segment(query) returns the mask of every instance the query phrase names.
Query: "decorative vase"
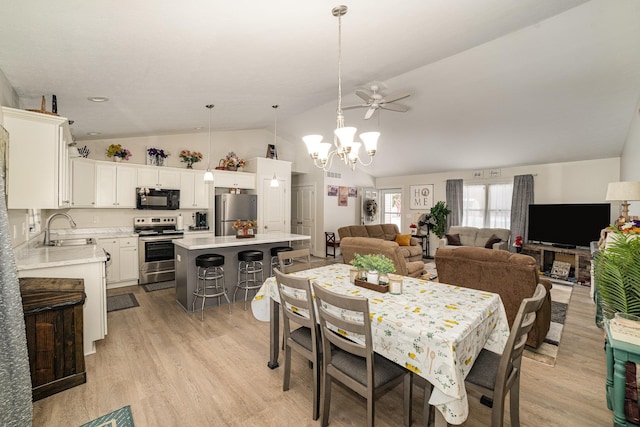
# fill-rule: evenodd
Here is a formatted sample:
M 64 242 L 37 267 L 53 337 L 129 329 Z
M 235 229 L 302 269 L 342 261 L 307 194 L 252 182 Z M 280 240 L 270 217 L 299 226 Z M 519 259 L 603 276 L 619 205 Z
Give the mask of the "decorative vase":
M 237 170 L 237 166 L 233 166 L 229 165 L 228 167 L 227 165 L 227 169 L 231 171 L 235 171 Z
M 113 156 L 113 162 L 121 162 L 122 160 L 122 158 L 118 156 Z
M 187 169 L 193 169 L 193 163 L 191 162 L 187 162 Z
M 376 271 L 368 271 L 367 274 L 367 282 L 375 284 L 378 284 L 379 276 L 378 272 Z

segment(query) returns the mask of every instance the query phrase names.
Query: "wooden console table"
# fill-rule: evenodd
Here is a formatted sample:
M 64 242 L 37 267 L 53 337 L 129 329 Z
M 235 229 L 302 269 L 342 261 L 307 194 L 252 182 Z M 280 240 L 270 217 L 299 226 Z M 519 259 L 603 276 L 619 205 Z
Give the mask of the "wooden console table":
M 575 270 L 575 278 L 581 282 L 591 282 L 591 252 L 587 249 L 570 249 L 557 247 L 548 245 L 525 243 L 522 248 L 522 253 L 528 255 L 533 256 L 538 262 L 540 271 L 543 272 L 550 270 L 556 255 L 567 255 L 573 258 L 571 263 Z
M 625 342 L 616 340 L 611 338 L 608 321 L 604 323 L 607 334 L 606 345 L 607 376 L 606 378 L 606 391 L 607 407 L 614 412 L 613 423 L 614 427 L 621 427 L 636 426 L 636 424 L 627 421 L 625 415 L 625 409 L 626 369 L 625 365 L 628 360 L 634 363 L 640 363 L 640 346 Z

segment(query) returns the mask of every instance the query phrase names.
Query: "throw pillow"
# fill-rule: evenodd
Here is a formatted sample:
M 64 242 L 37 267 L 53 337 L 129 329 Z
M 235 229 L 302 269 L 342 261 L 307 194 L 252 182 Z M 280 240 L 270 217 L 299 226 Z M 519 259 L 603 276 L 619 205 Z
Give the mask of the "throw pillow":
M 448 245 L 457 246 L 462 246 L 460 239 L 460 235 L 458 234 L 446 234 L 447 243 Z
M 396 239 L 395 241 L 401 246 L 410 246 L 411 234 L 398 234 L 396 235 Z
M 498 243 L 502 240 L 499 238 L 494 234 L 492 234 L 492 235 L 487 241 L 485 245 L 485 248 L 492 249 L 494 243 Z

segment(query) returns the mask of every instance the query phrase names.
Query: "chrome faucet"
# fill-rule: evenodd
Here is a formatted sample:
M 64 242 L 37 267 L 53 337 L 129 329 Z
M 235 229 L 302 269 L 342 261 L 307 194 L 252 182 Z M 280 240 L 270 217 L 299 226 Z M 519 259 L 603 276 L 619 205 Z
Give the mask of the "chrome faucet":
M 70 215 L 66 213 L 62 212 L 57 212 L 48 217 L 45 228 L 43 246 L 51 246 L 50 233 L 50 225 L 53 220 L 54 219 L 59 216 L 63 216 L 66 217 L 72 229 L 76 229 L 76 224 Z

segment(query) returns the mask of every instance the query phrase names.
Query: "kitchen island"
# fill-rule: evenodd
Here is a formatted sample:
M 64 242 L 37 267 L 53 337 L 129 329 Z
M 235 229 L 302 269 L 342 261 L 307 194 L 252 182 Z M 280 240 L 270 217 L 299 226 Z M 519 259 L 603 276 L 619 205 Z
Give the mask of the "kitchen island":
M 197 271 L 195 260 L 197 256 L 212 253 L 220 254 L 224 256 L 225 287 L 230 299 L 232 299 L 238 276 L 238 261 L 237 256 L 238 252 L 246 250 L 258 250 L 263 252 L 263 275 L 265 280 L 269 275 L 271 257 L 270 252 L 271 248 L 279 246 L 288 246 L 294 241 L 301 242 L 310 240 L 310 236 L 296 234 L 282 233 L 256 234 L 254 238 L 237 238 L 233 236 L 215 236 L 211 233 L 207 235 L 198 235 L 173 240 L 175 248 L 175 263 L 176 299 L 180 306 L 188 312 L 192 312 L 193 293 L 196 289 Z M 207 299 L 205 306 L 217 305 L 216 299 Z

